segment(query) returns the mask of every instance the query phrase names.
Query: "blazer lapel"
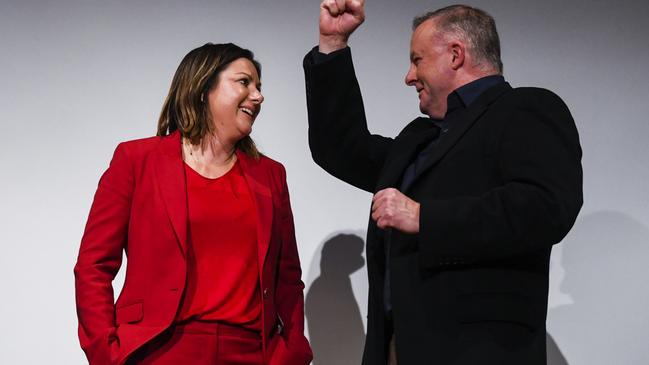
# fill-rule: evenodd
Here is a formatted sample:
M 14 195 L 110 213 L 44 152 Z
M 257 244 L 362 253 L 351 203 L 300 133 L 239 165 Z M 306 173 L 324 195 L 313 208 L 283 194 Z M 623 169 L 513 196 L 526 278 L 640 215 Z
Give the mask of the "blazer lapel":
M 260 275 L 263 271 L 263 267 L 270 243 L 273 214 L 272 192 L 268 185 L 268 175 L 261 170 L 259 162 L 251 158 L 244 153 L 237 150 L 236 153 L 255 206 L 257 225 L 258 257 L 258 264 Z
M 157 181 L 161 194 L 162 198 L 182 252 L 186 258 L 188 214 L 186 185 L 181 146 L 180 133 L 176 131 L 168 136 L 162 138 L 159 147 L 159 153 L 156 154 L 155 169 L 157 177 Z
M 428 157 L 419 168 L 415 180 L 425 171 L 434 165 L 447 154 L 450 150 L 462 137 L 480 117 L 486 111 L 488 106 L 496 100 L 500 95 L 509 90 L 511 90 L 511 86 L 506 82 L 490 88 L 486 91 L 471 105 L 465 109 L 453 114 L 449 117 L 449 130 L 447 134 L 443 135 L 438 143 Z
M 376 191 L 384 189 L 388 187 L 396 187 L 404 172 L 410 163 L 415 159 L 417 154 L 439 133 L 439 129 L 428 118 L 420 117 L 415 120 L 407 127 L 410 131 L 396 138 L 391 153 L 386 161 L 376 187 Z

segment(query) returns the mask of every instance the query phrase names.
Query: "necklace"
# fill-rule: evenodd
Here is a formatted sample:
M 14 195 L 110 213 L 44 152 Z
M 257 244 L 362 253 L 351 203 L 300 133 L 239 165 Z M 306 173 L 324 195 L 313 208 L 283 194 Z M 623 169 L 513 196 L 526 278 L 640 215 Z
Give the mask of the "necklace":
M 193 150 L 193 146 L 189 140 L 185 138 L 183 138 L 183 145 L 189 153 L 190 156 L 193 161 L 195 166 L 199 166 L 199 161 L 197 156 L 195 155 Z M 187 158 L 187 153 L 183 147 L 183 153 L 184 157 L 185 162 Z
M 186 163 L 187 155 L 187 151 L 192 159 L 195 166 L 196 167 L 202 166 L 198 156 L 198 150 L 195 155 L 193 146 L 194 147 L 188 139 L 183 138 L 183 154 L 184 160 Z M 237 157 L 235 153 L 232 153 L 222 164 L 218 164 L 214 163 L 212 165 L 219 168 L 229 165 L 234 161 L 236 161 Z M 200 145 L 200 154 L 203 155 L 202 150 L 202 142 Z M 204 163 L 204 165 L 211 165 L 208 163 Z M 186 152 L 185 150 L 184 146 L 186 148 Z

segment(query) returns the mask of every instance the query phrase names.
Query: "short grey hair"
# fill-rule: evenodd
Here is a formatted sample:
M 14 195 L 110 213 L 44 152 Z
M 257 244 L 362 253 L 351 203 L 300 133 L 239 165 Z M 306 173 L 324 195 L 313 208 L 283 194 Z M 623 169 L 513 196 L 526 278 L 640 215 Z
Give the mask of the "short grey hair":
M 413 18 L 413 31 L 424 22 L 430 19 L 435 19 L 439 32 L 446 35 L 449 34 L 467 42 L 469 51 L 479 63 L 485 62 L 499 73 L 502 74 L 503 70 L 503 65 L 501 60 L 500 43 L 494 18 L 483 10 L 465 5 L 451 5 Z

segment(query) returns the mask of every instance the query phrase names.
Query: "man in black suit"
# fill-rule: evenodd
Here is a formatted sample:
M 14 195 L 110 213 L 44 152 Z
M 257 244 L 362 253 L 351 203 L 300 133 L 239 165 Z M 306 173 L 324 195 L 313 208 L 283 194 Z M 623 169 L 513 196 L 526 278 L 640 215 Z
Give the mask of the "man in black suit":
M 503 79 L 499 41 L 493 18 L 483 11 L 466 6 L 449 6 L 414 19 L 409 68 L 405 82 L 418 91 L 421 112 L 430 117 L 412 120 L 394 139 L 370 134 L 347 40 L 364 19 L 363 0 L 324 0 L 320 9 L 320 43 L 304 59 L 309 123 L 309 143 L 314 160 L 329 173 L 357 187 L 374 194 L 367 241 L 369 287 L 368 328 L 363 365 L 480 364 L 500 364 L 533 365 L 546 363 L 545 331 L 551 246 L 561 241 L 573 225 L 582 204 L 581 150 L 576 128 L 567 106 L 551 91 L 535 88 L 513 88 Z

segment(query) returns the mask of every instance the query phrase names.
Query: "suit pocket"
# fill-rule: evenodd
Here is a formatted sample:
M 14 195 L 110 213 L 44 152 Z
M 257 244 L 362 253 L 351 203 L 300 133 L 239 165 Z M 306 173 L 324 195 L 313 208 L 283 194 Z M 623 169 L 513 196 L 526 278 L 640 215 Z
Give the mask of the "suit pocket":
M 116 353 L 119 342 L 116 335 L 116 328 L 110 328 L 96 338 L 88 348 L 84 349 L 87 353 L 90 365 L 95 365 L 116 364 Z
M 460 324 L 468 324 L 505 322 L 525 327 L 531 330 L 535 330 L 544 318 L 539 318 L 538 314 L 533 308 L 535 304 L 528 298 L 519 294 L 513 293 L 469 293 L 457 295 L 456 306 L 457 319 Z
M 143 318 L 143 302 L 138 302 L 126 305 L 116 308 L 116 324 L 119 325 L 129 323 L 135 323 L 141 321 Z

